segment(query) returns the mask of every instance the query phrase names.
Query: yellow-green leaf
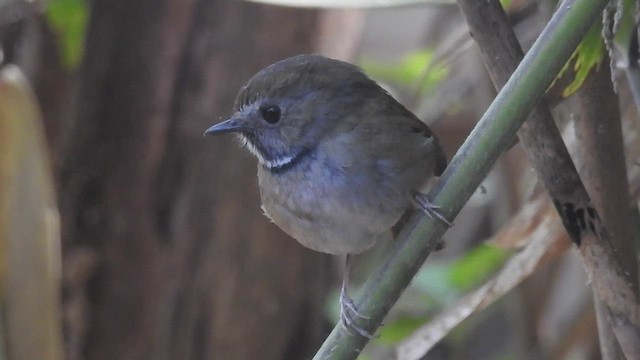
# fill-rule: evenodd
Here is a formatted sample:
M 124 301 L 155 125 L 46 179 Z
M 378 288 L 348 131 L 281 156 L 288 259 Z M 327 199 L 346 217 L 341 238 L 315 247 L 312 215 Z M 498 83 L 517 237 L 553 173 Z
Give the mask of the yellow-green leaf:
M 605 53 L 605 47 L 601 35 L 602 26 L 600 22 L 596 22 L 591 28 L 585 37 L 577 48 L 572 56 L 562 69 L 557 78 L 559 78 L 566 74 L 572 63 L 574 66 L 570 69 L 575 72 L 573 81 L 564 89 L 562 93 L 563 97 L 568 97 L 577 91 L 582 85 L 593 69 L 599 66 Z
M 47 19 L 53 28 L 58 38 L 63 57 L 63 63 L 67 68 L 72 69 L 77 67 L 82 57 L 85 33 L 88 17 L 88 10 L 86 1 L 82 0 L 52 0 L 48 2 L 45 14 Z

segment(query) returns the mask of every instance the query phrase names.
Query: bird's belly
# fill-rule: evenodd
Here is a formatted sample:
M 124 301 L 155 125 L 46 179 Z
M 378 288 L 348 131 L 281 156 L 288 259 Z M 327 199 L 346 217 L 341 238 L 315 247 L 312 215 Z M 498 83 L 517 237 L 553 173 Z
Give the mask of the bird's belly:
M 333 254 L 353 254 L 363 252 L 372 246 L 378 238 L 395 224 L 409 204 L 407 200 L 395 193 L 385 193 L 384 189 L 358 186 L 336 174 L 326 172 L 301 169 L 293 173 L 273 174 L 265 170 L 259 170 L 260 189 L 264 213 L 284 231 L 306 247 L 316 251 Z

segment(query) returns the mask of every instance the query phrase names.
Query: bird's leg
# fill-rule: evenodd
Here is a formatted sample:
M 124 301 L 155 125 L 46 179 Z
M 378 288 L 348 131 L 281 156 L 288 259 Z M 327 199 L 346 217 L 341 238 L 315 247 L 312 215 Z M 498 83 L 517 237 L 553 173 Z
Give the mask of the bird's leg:
M 350 273 L 353 259 L 352 255 L 347 254 L 346 257 L 339 302 L 340 302 L 340 322 L 345 331 L 351 335 L 354 335 L 353 331 L 357 332 L 360 335 L 370 339 L 374 337 L 372 334 L 357 325 L 354 319 L 356 317 L 367 319 L 369 318 L 359 313 L 353 301 L 349 296 L 347 291 Z
M 428 217 L 432 219 L 436 218 L 451 227 L 454 225 L 444 217 L 438 210 L 441 207 L 431 203 L 427 195 L 420 192 L 414 192 L 414 201 L 418 208 L 424 212 Z

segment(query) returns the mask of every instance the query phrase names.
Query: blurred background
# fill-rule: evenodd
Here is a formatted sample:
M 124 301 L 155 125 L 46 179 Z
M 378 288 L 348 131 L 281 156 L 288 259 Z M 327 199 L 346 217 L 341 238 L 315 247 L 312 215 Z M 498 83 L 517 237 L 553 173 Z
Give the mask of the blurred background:
M 256 160 L 231 137 L 203 139 L 203 130 L 229 116 L 236 92 L 253 73 L 276 61 L 300 53 L 319 53 L 360 65 L 435 131 L 450 159 L 496 95 L 455 1 L 372 8 L 322 9 L 284 7 L 233 0 L 48 0 L 0 0 L 0 218 L 2 294 L 0 359 L 310 359 L 337 321 L 337 290 L 341 272 L 339 259 L 305 249 L 262 216 L 256 180 Z M 522 150 L 516 144 L 497 164 L 447 233 L 445 249 L 431 256 L 360 359 L 393 359 L 398 348 L 423 346 L 427 359 L 598 359 L 599 346 L 591 292 L 582 268 L 544 191 L 540 188 Z M 555 9 L 555 1 L 511 0 L 505 7 L 525 49 L 533 42 Z M 637 116 L 624 82 L 619 89 L 633 197 L 637 200 L 637 121 L 626 120 Z M 363 281 L 382 255 L 373 254 L 359 261 L 355 282 Z M 549 95 L 560 119 L 571 120 L 566 101 Z M 568 129 L 567 144 L 575 137 Z

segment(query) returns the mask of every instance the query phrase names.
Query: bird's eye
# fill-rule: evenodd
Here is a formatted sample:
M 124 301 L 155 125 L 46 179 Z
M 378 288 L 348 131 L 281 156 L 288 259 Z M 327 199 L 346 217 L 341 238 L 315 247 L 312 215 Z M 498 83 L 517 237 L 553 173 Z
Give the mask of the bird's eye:
M 267 123 L 273 124 L 277 123 L 280 119 L 281 115 L 281 111 L 279 107 L 275 105 L 268 105 L 260 108 L 260 109 L 262 116 Z

